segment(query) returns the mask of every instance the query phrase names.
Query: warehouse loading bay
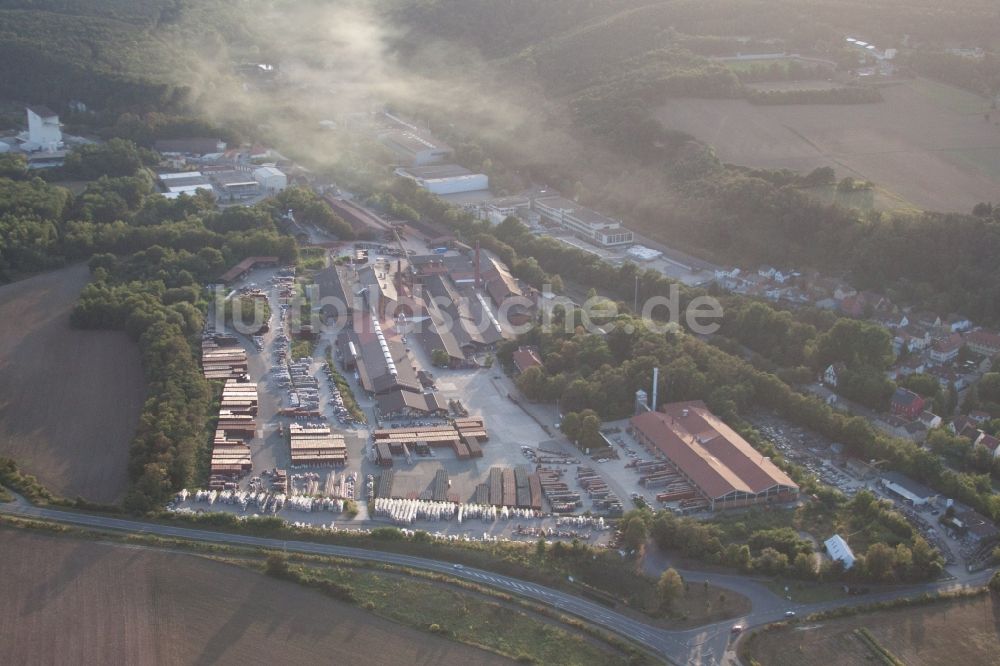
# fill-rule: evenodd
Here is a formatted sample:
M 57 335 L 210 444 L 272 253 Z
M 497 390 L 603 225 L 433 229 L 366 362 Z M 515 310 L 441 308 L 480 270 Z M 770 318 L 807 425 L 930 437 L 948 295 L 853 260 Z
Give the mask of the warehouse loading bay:
M 440 494 L 441 472 L 447 473 L 447 500 L 464 503 L 475 502 L 489 484 L 492 469 L 539 473 L 547 483 L 542 493 L 542 518 L 522 518 L 495 521 L 416 521 L 407 527 L 467 538 L 507 538 L 532 540 L 542 535 L 600 543 L 609 541 L 611 531 L 568 525 L 564 515 L 592 512 L 610 516 L 620 514 L 620 498 L 630 505 L 619 484 L 605 481 L 600 466 L 577 450 L 550 426 L 547 433 L 542 422 L 511 399 L 514 384 L 497 369 L 433 369 L 428 351 L 415 341 L 407 352 L 416 368 L 433 370 L 437 390 L 445 401 L 458 398 L 470 417 L 481 417 L 489 439 L 481 443 L 482 457 L 460 460 L 450 447 L 431 447 L 428 455 L 393 455 L 391 468 L 377 464 L 372 434 L 375 430 L 420 423 L 445 424 L 446 420 L 433 418 L 376 420 L 375 401 L 367 397 L 353 374 L 340 369 L 368 419 L 368 425 L 339 423 L 329 403 L 331 388 L 325 380 L 325 350 L 334 343 L 331 335 L 318 340 L 308 372 L 319 380 L 319 405 L 333 434 L 344 437 L 347 464 L 335 466 L 292 466 L 288 435 L 291 423 L 309 424 L 310 419 L 294 419 L 278 414 L 287 407 L 288 388 L 275 384 L 271 375 L 288 331 L 283 327 L 276 268 L 255 269 L 227 290 L 258 289 L 266 294 L 271 311 L 270 329 L 255 340 L 236 333 L 240 346 L 246 351 L 248 380 L 257 383 L 259 400 L 254 437 L 246 442 L 251 448 L 252 471 L 238 480 L 239 490 L 266 490 L 277 469 L 286 472 L 288 494 L 344 496 L 356 500 L 360 513 L 351 521 L 339 513 L 297 511 L 288 504 L 275 513 L 289 522 L 314 526 L 369 527 L 390 522 L 386 517 L 369 516 L 367 504 L 384 473 L 391 472 L 391 497 L 432 499 Z M 225 511 L 245 515 L 272 513 L 274 508 L 198 502 L 193 494 L 184 501 L 175 503 L 174 509 L 197 511 Z M 228 334 L 222 321 L 210 321 L 210 330 Z M 558 494 L 556 506 L 565 513 L 554 514 L 548 491 Z

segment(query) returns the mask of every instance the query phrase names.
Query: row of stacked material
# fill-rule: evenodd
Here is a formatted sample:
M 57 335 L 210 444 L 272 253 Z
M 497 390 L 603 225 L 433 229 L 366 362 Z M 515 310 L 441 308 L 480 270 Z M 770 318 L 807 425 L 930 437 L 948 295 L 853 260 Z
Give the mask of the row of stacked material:
M 588 493 L 592 500 L 594 509 L 605 510 L 611 515 L 621 515 L 623 511 L 623 506 L 619 497 L 609 489 L 606 482 L 596 474 L 593 468 L 580 466 L 577 470 L 577 481 Z
M 449 476 L 446 470 L 438 470 L 434 476 L 432 498 L 434 501 L 441 502 L 448 500 L 448 493 L 450 485 Z
M 480 505 L 490 505 L 489 490 L 489 483 L 481 483 L 476 486 L 473 497 L 473 503 Z
M 528 478 L 529 484 L 530 508 L 537 511 L 540 511 L 542 507 L 542 496 L 540 480 L 537 474 L 529 474 Z
M 486 521 L 506 520 L 520 518 L 536 518 L 540 516 L 534 510 L 474 504 L 458 504 L 451 502 L 445 502 L 414 499 L 396 499 L 379 497 L 374 500 L 374 516 L 388 518 L 398 525 L 409 525 L 418 520 L 429 520 L 433 521 L 457 519 L 459 523 L 472 519 L 480 519 Z
M 512 507 L 516 505 L 517 496 L 515 474 L 513 469 L 509 468 L 504 468 L 502 473 L 503 475 L 503 481 L 502 506 Z
M 529 483 L 527 470 L 523 466 L 519 466 L 514 469 L 515 481 L 516 507 L 529 508 L 531 503 Z
M 223 431 L 216 431 L 211 457 L 210 468 L 210 488 L 221 488 L 234 477 L 242 476 L 252 469 L 251 449 L 243 441 L 227 439 Z
M 375 517 L 387 517 L 395 523 L 400 524 L 411 524 L 418 519 L 429 520 L 435 520 L 450 519 L 456 515 L 457 505 L 450 502 L 427 501 L 412 499 L 397 499 L 377 497 L 374 502 Z
M 500 519 L 504 520 L 518 518 L 536 518 L 540 517 L 540 513 L 529 509 L 524 509 L 475 504 L 459 504 L 457 516 L 459 523 L 471 519 L 481 519 L 485 521 L 495 521 Z
M 344 435 L 332 433 L 328 425 L 305 425 L 294 423 L 289 426 L 289 435 L 292 466 L 320 466 L 341 465 L 345 463 L 347 458 L 347 451 Z
M 468 457 L 475 458 L 479 458 L 483 457 L 483 451 L 481 446 L 481 442 L 489 441 L 488 435 L 485 428 L 484 421 L 481 417 L 467 417 L 455 419 L 453 423 L 465 447 Z
M 392 493 L 394 478 L 394 474 L 393 470 L 387 470 L 382 472 L 379 478 L 378 484 L 376 492 L 376 497 L 386 499 L 392 497 Z
M 465 440 L 455 427 L 449 426 L 433 426 L 407 427 L 396 429 L 382 429 L 376 430 L 373 435 L 377 453 L 379 450 L 378 445 L 381 441 L 390 445 L 390 453 L 394 450 L 401 452 L 404 445 L 413 448 L 426 445 L 432 447 L 451 446 L 459 460 L 464 460 L 474 457 L 482 457 L 482 451 L 475 439 Z M 380 464 L 390 465 L 391 461 L 384 462 L 379 458 Z M 470 441 L 475 445 L 475 451 L 470 446 Z
M 581 503 L 580 493 L 570 490 L 567 483 L 562 480 L 563 470 L 559 469 L 553 469 L 539 468 L 536 473 L 539 480 L 541 491 L 549 502 L 554 513 L 566 513 L 574 511 Z
M 489 485 L 488 498 L 488 503 L 495 506 L 499 506 L 503 504 L 503 472 L 502 468 L 496 467 L 492 467 L 489 472 L 488 487 Z
M 254 438 L 256 427 L 256 418 L 258 403 L 256 383 L 231 379 L 226 380 L 221 397 L 219 414 L 213 445 L 210 466 L 210 488 L 222 488 L 233 484 L 233 480 L 251 471 L 252 467 L 251 450 L 245 441 Z
M 244 349 L 239 346 L 222 346 L 217 342 L 220 338 L 225 342 L 229 341 L 229 337 L 203 337 L 202 344 L 202 365 L 205 378 L 211 380 L 221 380 L 245 378 L 248 371 L 247 355 Z
M 388 467 L 392 466 L 393 462 L 390 446 L 387 442 L 381 441 L 375 443 L 375 449 L 376 461 L 378 465 Z
M 227 379 L 222 392 L 220 403 L 220 410 L 226 410 L 233 414 L 256 416 L 258 409 L 257 383 L 238 381 L 234 379 Z

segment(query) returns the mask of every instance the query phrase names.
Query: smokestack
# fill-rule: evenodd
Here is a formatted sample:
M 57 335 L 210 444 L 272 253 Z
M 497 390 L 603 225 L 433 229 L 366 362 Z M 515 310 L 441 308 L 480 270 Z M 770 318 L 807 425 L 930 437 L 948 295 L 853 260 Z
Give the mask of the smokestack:
M 653 371 L 653 381 L 651 397 L 651 410 L 655 412 L 658 410 L 658 386 L 659 368 L 655 367 Z
M 481 275 L 480 252 L 480 241 L 477 239 L 475 243 L 475 256 L 474 260 L 475 272 L 475 288 L 478 290 L 481 286 Z

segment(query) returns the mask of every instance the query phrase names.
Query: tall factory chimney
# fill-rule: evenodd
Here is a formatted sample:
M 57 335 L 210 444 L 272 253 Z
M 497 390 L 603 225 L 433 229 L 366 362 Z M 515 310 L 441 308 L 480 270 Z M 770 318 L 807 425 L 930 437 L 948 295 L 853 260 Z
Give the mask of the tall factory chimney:
M 478 290 L 481 286 L 481 276 L 480 241 L 476 239 L 475 246 L 475 256 L 474 260 L 475 274 L 475 288 Z
M 650 407 L 653 412 L 658 411 L 658 388 L 659 368 L 655 367 L 653 371 L 653 375 L 652 392 L 651 397 L 652 401 Z

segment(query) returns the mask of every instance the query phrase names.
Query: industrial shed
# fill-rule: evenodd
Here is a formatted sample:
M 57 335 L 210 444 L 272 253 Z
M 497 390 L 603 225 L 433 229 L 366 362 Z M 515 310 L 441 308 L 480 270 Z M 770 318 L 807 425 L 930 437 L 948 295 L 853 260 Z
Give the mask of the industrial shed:
M 665 404 L 660 412 L 645 412 L 632 418 L 631 423 L 638 440 L 648 448 L 660 451 L 708 504 L 711 509 L 741 507 L 760 503 L 787 502 L 797 498 L 799 487 L 766 456 L 756 450 L 742 437 L 709 411 L 702 401 Z

